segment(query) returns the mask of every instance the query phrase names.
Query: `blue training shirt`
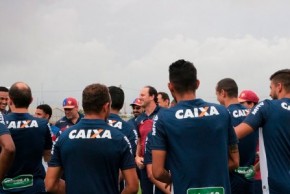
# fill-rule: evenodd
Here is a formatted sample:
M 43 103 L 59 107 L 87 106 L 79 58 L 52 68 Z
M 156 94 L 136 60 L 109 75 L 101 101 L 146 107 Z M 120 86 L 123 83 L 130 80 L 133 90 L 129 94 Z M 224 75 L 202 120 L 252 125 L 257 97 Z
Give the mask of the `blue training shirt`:
M 269 189 L 271 194 L 282 193 L 290 193 L 290 124 L 290 98 L 283 98 L 278 100 L 265 100 L 261 102 L 257 105 L 255 107 L 244 121 L 254 129 L 260 128 L 260 161 L 263 185 L 263 190 Z
M 118 194 L 119 192 L 118 187 L 119 169 L 123 170 L 132 168 L 136 168 L 134 158 L 130 149 L 130 143 L 127 137 L 123 135 L 120 131 L 115 129 L 103 120 L 93 119 L 81 119 L 80 122 L 64 131 L 56 143 L 53 152 L 52 160 L 49 163 L 49 167 L 56 167 L 58 166 L 63 168 L 66 182 L 66 192 L 71 194 L 90 193 L 103 193 Z
M 247 166 L 254 165 L 256 154 L 256 150 L 258 139 L 258 132 L 255 132 L 241 139 L 239 139 L 239 143 L 238 144 L 239 146 L 240 164 L 241 167 Z M 231 105 L 227 107 L 231 115 L 231 118 L 233 126 L 235 127 L 244 121 L 250 110 L 238 103 L 239 104 L 231 104 Z
M 108 124 L 118 129 L 128 138 L 132 148 L 133 155 L 135 155 L 136 151 L 137 141 L 138 140 L 137 133 L 136 129 L 131 125 L 122 119 L 119 115 L 111 113 L 108 118 Z
M 231 121 L 230 115 L 227 109 L 223 106 L 206 102 L 200 99 L 186 101 L 182 101 L 178 103 L 173 107 L 169 109 L 164 109 L 156 116 L 152 134 L 153 135 L 152 150 L 165 150 L 167 153 L 167 160 L 172 177 L 174 192 L 180 194 L 187 193 L 188 189 L 208 187 L 222 187 L 225 194 L 230 194 L 230 189 L 228 163 L 228 159 L 229 145 L 233 145 L 238 143 Z

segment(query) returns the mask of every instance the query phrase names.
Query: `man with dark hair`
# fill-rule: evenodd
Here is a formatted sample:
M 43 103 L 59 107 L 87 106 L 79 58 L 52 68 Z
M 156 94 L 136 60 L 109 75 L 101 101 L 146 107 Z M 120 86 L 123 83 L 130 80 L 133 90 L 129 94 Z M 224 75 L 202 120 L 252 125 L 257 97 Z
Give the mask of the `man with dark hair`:
M 54 152 L 51 160 L 49 164 L 47 175 L 45 180 L 47 191 L 53 193 L 67 193 L 71 194 L 90 193 L 102 193 L 119 194 L 118 183 L 119 169 L 121 169 L 122 174 L 127 184 L 121 194 L 137 193 L 138 189 L 138 180 L 135 168 L 134 158 L 131 152 L 129 139 L 118 130 L 109 125 L 106 121 L 109 115 L 111 102 L 110 95 L 107 87 L 100 84 L 90 84 L 83 90 L 82 99 L 82 105 L 85 113 L 85 117 L 80 122 L 64 131 L 57 142 L 54 147 Z M 64 171 L 65 178 L 65 182 L 59 178 Z
M 170 99 L 167 93 L 163 92 L 158 92 L 157 96 L 158 100 L 158 104 L 160 107 L 169 108 L 170 104 Z
M 2 114 L 6 114 L 8 113 L 6 109 L 8 102 L 8 92 L 9 92 L 8 88 L 4 87 L 5 86 L 0 86 L 0 111 Z
M 160 108 L 157 103 L 157 91 L 154 87 L 150 86 L 146 86 L 141 89 L 139 99 L 140 99 L 141 107 L 143 107 L 144 111 L 143 113 L 138 116 L 136 120 L 138 136 L 138 140 L 137 144 L 136 155 L 135 159 L 137 166 L 140 170 L 140 182 L 141 186 L 142 194 L 152 194 L 153 190 L 153 185 L 151 181 L 149 180 L 146 168 L 145 169 L 144 162 L 145 144 L 148 133 L 152 131 L 153 122 L 153 118 L 158 112 Z
M 136 98 L 130 105 L 132 108 L 132 112 L 133 116 L 132 118 L 128 120 L 128 123 L 132 125 L 136 128 L 137 128 L 136 119 L 143 111 L 143 108 L 141 106 L 141 102 L 139 98 Z M 136 134 L 137 136 L 137 132 L 136 130 Z
M 256 147 L 258 139 L 258 133 L 254 133 L 244 138 L 240 139 L 238 144 L 239 148 L 240 160 L 240 166 L 241 167 L 230 173 L 231 190 L 232 194 L 254 194 L 254 182 L 253 178 L 254 174 L 254 168 L 253 166 L 255 161 L 256 155 Z M 229 78 L 224 78 L 217 83 L 216 90 L 217 100 L 223 105 L 227 108 L 230 113 L 231 117 L 232 124 L 234 127 L 238 125 L 245 119 L 247 115 L 250 110 L 244 106 L 239 103 L 238 98 L 238 87 L 236 83 L 233 79 Z
M 52 115 L 52 110 L 50 106 L 46 104 L 40 104 L 42 105 L 38 105 L 35 112 L 35 116 L 39 118 L 44 118 L 48 120 L 49 121 Z
M 270 95 L 273 100 L 265 100 L 257 104 L 251 111 L 244 121 L 239 125 L 235 129 L 238 138 L 242 138 L 259 128 L 260 165 L 262 178 L 262 184 L 263 192 L 266 193 L 275 194 L 290 193 L 290 177 L 289 173 L 290 169 L 289 161 L 290 149 L 290 79 L 290 69 L 284 69 L 276 72 L 270 77 Z
M 171 93 L 178 103 L 173 107 L 169 109 L 162 109 L 154 119 L 153 129 L 152 133 L 153 137 L 152 147 L 153 167 L 153 174 L 156 179 L 162 182 L 169 184 L 173 183 L 174 193 L 180 194 L 183 193 L 221 193 L 230 194 L 229 169 L 232 170 L 238 167 L 239 157 L 237 143 L 238 142 L 231 123 L 231 119 L 227 109 L 223 106 L 206 102 L 201 99 L 196 99 L 196 90 L 199 86 L 199 82 L 196 69 L 192 63 L 184 60 L 178 60 L 169 66 L 169 82 L 168 86 Z M 170 174 L 165 168 L 165 160 L 170 168 Z
M 108 118 L 108 123 L 122 132 L 128 139 L 130 143 L 132 151 L 132 153 L 135 157 L 136 150 L 137 138 L 137 132 L 135 128 L 131 125 L 125 121 L 118 115 L 123 106 L 125 97 L 124 91 L 120 88 L 115 86 L 111 86 L 109 87 L 109 91 L 111 98 L 111 109 L 110 114 Z M 124 181 L 120 181 L 120 189 L 121 191 L 124 187 Z
M 2 182 L 12 163 L 14 158 L 15 150 L 15 146 L 10 134 L 9 130 L 7 128 L 4 124 L 5 124 L 3 116 L 1 112 L 0 113 L 0 151 L 1 149 L 0 156 L 0 182 Z
M 7 114 L 4 119 L 7 127 L 10 131 L 13 140 L 15 144 L 16 150 L 15 159 L 5 177 L 0 189 L 0 193 L 19 193 L 23 194 L 40 193 L 45 192 L 44 182 L 45 174 L 42 164 L 42 155 L 47 162 L 49 160 L 51 151 L 52 143 L 50 132 L 47 120 L 34 117 L 28 113 L 29 106 L 32 101 L 32 95 L 30 87 L 26 84 L 22 82 L 16 82 L 10 87 L 9 94 L 9 105 L 12 113 Z

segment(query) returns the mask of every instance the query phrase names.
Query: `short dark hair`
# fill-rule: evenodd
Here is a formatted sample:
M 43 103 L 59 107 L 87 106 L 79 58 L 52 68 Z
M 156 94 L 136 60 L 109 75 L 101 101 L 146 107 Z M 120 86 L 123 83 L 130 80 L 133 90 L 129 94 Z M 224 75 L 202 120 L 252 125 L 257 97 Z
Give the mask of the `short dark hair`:
M 150 89 L 148 90 L 149 96 L 154 96 L 154 102 L 157 103 L 158 102 L 157 95 L 157 90 L 152 86 L 148 86 L 150 85 L 144 87 Z
M 85 113 L 100 113 L 102 109 L 102 108 L 106 103 L 110 102 L 110 95 L 107 87 L 104 85 L 96 83 L 97 84 L 93 84 L 86 86 L 82 93 L 82 103 L 83 109 Z
M 221 80 L 217 83 L 216 90 L 216 91 L 221 92 L 221 90 L 225 90 L 223 91 L 227 92 L 227 95 L 232 98 L 236 97 L 237 99 L 238 95 L 238 87 L 235 81 L 231 78 L 225 78 Z
M 40 104 L 42 105 L 38 105 L 37 108 L 38 109 L 42 110 L 43 112 L 49 115 L 48 121 L 51 117 L 52 115 L 52 108 L 47 104 Z
M 10 87 L 9 92 L 9 96 L 10 98 L 13 102 L 16 108 L 28 108 L 30 104 L 32 101 L 32 93 L 30 88 L 26 83 L 22 82 L 16 82 Z
M 185 59 L 181 59 L 176 61 L 169 66 L 169 80 L 173 85 L 175 89 L 178 93 L 183 93 L 189 91 L 195 91 L 197 88 L 198 87 L 197 82 L 197 71 L 193 64 L 193 63 L 183 60 Z
M 290 69 L 284 69 L 280 70 L 276 72 L 272 75 L 271 74 L 270 80 L 274 83 L 276 84 L 277 83 L 281 82 L 284 87 L 284 90 L 285 88 L 286 92 L 290 92 Z
M 164 101 L 167 100 L 170 102 L 170 99 L 168 94 L 164 92 L 158 92 L 157 95 L 161 95 L 161 96 Z
M 120 88 L 115 86 L 111 86 L 107 89 L 109 89 L 109 91 L 111 98 L 112 103 L 111 105 L 112 109 L 117 110 L 121 110 L 123 106 L 124 102 L 125 95 L 123 90 Z
M 9 92 L 9 89 L 7 87 L 1 86 L 0 87 L 0 92 Z

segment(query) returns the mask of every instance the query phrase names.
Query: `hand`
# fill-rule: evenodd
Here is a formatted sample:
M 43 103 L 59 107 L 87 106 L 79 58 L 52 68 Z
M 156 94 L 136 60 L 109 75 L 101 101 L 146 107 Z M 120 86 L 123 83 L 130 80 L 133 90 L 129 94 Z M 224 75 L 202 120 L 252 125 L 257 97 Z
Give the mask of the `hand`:
M 136 164 L 139 169 L 143 169 L 144 167 L 144 158 L 142 157 L 136 156 L 135 159 Z

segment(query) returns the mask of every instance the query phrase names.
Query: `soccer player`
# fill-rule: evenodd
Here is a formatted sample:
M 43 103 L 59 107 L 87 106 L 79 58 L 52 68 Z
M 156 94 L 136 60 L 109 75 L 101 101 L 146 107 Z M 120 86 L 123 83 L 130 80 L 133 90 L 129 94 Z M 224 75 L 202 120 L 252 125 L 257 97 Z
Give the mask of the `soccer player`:
M 47 120 L 34 117 L 28 113 L 28 108 L 32 101 L 32 95 L 30 87 L 26 83 L 20 82 L 16 82 L 10 87 L 9 94 L 9 105 L 12 113 L 7 114 L 4 119 L 7 127 L 9 129 L 16 148 L 15 159 L 1 184 L 0 193 L 14 193 L 29 194 L 45 192 L 44 182 L 45 172 L 42 163 L 42 156 L 46 161 L 50 160 L 52 143 L 49 126 Z
M 132 153 L 135 157 L 136 150 L 136 146 L 138 137 L 137 136 L 137 132 L 134 126 L 131 125 L 124 120 L 118 115 L 123 106 L 124 102 L 125 95 L 123 90 L 121 88 L 114 86 L 109 86 L 109 91 L 111 98 L 112 103 L 111 104 L 111 109 L 110 114 L 108 118 L 108 123 L 119 130 L 127 137 L 129 141 L 131 146 Z M 124 182 L 122 177 L 120 177 L 120 191 L 122 191 L 124 187 Z
M 155 120 L 152 133 L 153 137 L 152 150 L 152 162 L 153 174 L 156 179 L 167 184 L 173 183 L 173 189 L 175 194 L 194 193 L 221 193 L 230 194 L 229 169 L 233 170 L 239 166 L 239 156 L 237 143 L 238 141 L 234 132 L 229 112 L 224 106 L 206 102 L 201 99 L 196 99 L 196 90 L 199 86 L 199 82 L 196 69 L 192 63 L 184 60 L 178 60 L 169 66 L 169 82 L 168 86 L 171 93 L 178 103 L 172 108 L 160 110 L 159 114 L 153 119 Z M 169 164 L 170 172 L 165 169 L 165 161 Z
M 235 128 L 238 138 L 242 138 L 253 132 L 260 127 L 259 132 L 260 164 L 262 179 L 263 194 L 282 194 L 290 193 L 290 173 L 289 175 L 290 167 L 290 94 L 290 69 L 284 69 L 276 72 L 270 76 L 270 95 L 273 100 L 265 100 L 257 104 L 243 122 Z
M 251 109 L 258 104 L 259 100 L 259 98 L 256 93 L 251 90 L 243 90 L 240 94 L 238 99 L 240 103 L 249 109 Z M 261 176 L 259 158 L 259 145 L 257 140 L 256 154 L 256 158 L 254 167 L 255 171 L 254 184 L 254 193 L 257 194 L 261 194 L 263 193 L 262 188 Z
M 8 102 L 8 92 L 9 92 L 8 88 L 4 87 L 5 86 L 0 86 L 0 112 L 4 115 L 8 113 L 6 109 Z
M 0 157 L 0 182 L 2 182 L 12 163 L 14 158 L 15 150 L 15 146 L 10 134 L 9 130 L 7 128 L 4 124 L 4 120 L 3 116 L 0 111 L 0 150 L 1 148 Z
M 138 180 L 135 167 L 134 158 L 130 147 L 130 143 L 127 137 L 106 122 L 110 112 L 111 101 L 109 92 L 106 86 L 99 84 L 90 84 L 83 90 L 82 99 L 82 104 L 85 114 L 85 116 L 80 122 L 64 131 L 54 146 L 54 152 L 50 162 L 45 182 L 47 191 L 53 193 L 67 193 L 71 194 L 90 193 L 119 194 L 118 183 L 119 169 L 121 169 L 122 174 L 127 184 L 121 194 L 138 193 Z M 65 178 L 65 182 L 60 178 L 63 171 Z
M 144 110 L 144 112 L 137 117 L 136 121 L 137 125 L 138 139 L 135 159 L 137 166 L 140 170 L 140 182 L 141 186 L 142 194 L 152 194 L 153 190 L 153 184 L 149 179 L 147 174 L 147 170 L 144 165 L 145 142 L 147 137 L 148 133 L 152 131 L 153 123 L 153 117 L 157 114 L 160 109 L 160 108 L 157 103 L 157 91 L 154 87 L 150 86 L 146 86 L 141 89 L 139 99 L 140 97 L 140 103 Z
M 157 102 L 160 107 L 169 108 L 170 106 L 170 99 L 167 93 L 163 92 L 158 92 L 157 98 L 158 100 Z
M 240 139 L 238 144 L 239 148 L 240 160 L 240 168 L 235 171 L 231 172 L 230 173 L 231 190 L 232 194 L 254 194 L 254 182 L 253 178 L 254 174 L 254 164 L 256 156 L 256 147 L 258 139 L 258 133 L 254 133 L 244 138 Z M 241 123 L 246 117 L 249 111 L 246 107 L 240 104 L 238 100 L 238 87 L 236 83 L 233 79 L 229 78 L 224 78 L 218 82 L 216 88 L 216 92 L 217 100 L 223 105 L 227 108 L 231 116 L 232 124 L 234 127 Z

